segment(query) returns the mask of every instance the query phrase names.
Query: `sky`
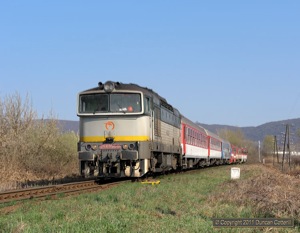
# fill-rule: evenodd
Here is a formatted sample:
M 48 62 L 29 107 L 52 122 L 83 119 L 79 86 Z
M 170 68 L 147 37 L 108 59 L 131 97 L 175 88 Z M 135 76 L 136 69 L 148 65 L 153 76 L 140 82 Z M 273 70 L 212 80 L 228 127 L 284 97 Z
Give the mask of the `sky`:
M 60 120 L 78 120 L 77 111 L 77 94 L 81 91 L 97 86 L 99 81 L 117 81 L 125 83 L 133 83 L 153 89 L 190 120 L 206 124 L 220 124 L 243 127 L 248 126 L 257 126 L 269 122 L 296 118 L 300 118 L 300 0 L 253 0 L 249 1 L 219 0 L 206 1 L 196 0 L 165 0 L 161 1 L 117 0 L 110 1 L 92 0 L 87 1 L 71 0 L 36 1 L 30 0 L 18 0 L 10 1 L 0 0 L 0 99 L 18 93 L 24 100 L 27 94 L 35 111 L 41 116 L 47 116 L 52 112 Z

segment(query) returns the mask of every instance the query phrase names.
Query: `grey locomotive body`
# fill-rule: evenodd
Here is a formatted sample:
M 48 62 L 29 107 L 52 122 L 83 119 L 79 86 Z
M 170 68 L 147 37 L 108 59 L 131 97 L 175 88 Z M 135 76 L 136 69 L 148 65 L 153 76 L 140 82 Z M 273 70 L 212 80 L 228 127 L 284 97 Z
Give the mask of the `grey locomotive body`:
M 179 111 L 168 104 L 166 100 L 148 88 L 141 87 L 135 84 L 126 84 L 109 81 L 105 83 L 99 83 L 98 87 L 81 92 L 78 96 L 78 115 L 80 119 L 80 139 L 78 145 L 78 150 L 80 165 L 80 171 L 83 176 L 95 175 L 101 177 L 140 177 L 150 172 L 160 172 L 182 167 L 182 157 L 180 139 L 180 128 L 181 120 Z

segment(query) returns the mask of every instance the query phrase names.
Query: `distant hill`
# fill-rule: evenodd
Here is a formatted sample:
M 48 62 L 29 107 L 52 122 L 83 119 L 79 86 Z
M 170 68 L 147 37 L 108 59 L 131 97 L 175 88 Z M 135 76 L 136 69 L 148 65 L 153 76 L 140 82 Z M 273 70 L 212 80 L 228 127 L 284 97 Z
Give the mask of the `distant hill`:
M 224 125 L 220 125 L 214 124 L 212 125 L 204 124 L 197 122 L 196 123 L 202 126 L 212 132 L 215 133 L 222 129 L 226 129 L 234 131 L 235 130 L 241 130 L 244 134 L 247 139 L 254 141 L 263 141 L 266 135 L 275 135 L 279 138 L 282 134 L 280 133 L 285 132 L 285 125 L 287 124 L 291 125 L 290 130 L 292 140 L 297 141 L 296 131 L 300 128 L 300 118 L 295 118 L 297 119 L 292 119 L 273 122 L 266 123 L 256 127 L 239 127 Z M 77 133 L 79 130 L 79 122 L 77 121 L 59 120 L 59 127 L 64 131 L 73 131 Z
M 58 120 L 58 126 L 63 132 L 72 131 L 77 132 L 75 133 L 79 132 L 79 121 L 74 121 L 62 120 Z
M 258 126 L 256 127 L 239 127 L 223 125 L 210 125 L 204 124 L 197 122 L 196 123 L 202 126 L 212 132 L 217 133 L 217 131 L 222 130 L 220 129 L 237 130 L 241 130 L 247 139 L 249 139 L 253 141 L 263 141 L 266 135 L 275 135 L 279 138 L 282 134 L 282 132 L 285 133 L 286 128 L 286 124 L 290 124 L 290 135 L 291 139 L 295 141 L 298 140 L 297 137 L 296 131 L 300 128 L 300 118 L 295 118 L 297 119 L 292 119 L 273 122 L 266 123 Z

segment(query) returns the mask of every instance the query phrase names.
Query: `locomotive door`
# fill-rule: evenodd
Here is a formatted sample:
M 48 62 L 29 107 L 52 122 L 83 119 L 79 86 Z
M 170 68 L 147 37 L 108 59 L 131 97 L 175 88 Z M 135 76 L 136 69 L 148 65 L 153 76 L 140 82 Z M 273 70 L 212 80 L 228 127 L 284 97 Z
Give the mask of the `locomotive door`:
M 151 117 L 150 119 L 151 123 L 150 124 L 151 138 L 152 143 L 154 140 L 154 127 L 155 129 L 154 124 L 154 118 L 155 118 L 154 114 L 154 110 L 152 108 L 151 111 Z
M 145 110 L 145 115 L 146 113 L 149 117 L 149 125 L 150 129 L 149 132 L 150 141 L 153 142 L 154 138 L 154 117 L 155 119 L 154 111 L 152 105 L 153 107 L 153 101 L 151 97 L 145 96 L 145 108 L 144 106 Z

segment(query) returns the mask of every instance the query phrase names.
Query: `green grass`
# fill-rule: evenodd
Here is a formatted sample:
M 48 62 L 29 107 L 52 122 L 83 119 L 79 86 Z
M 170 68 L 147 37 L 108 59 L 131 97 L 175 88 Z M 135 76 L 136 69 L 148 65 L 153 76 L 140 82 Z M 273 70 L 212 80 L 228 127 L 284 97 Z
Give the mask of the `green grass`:
M 230 166 L 223 166 L 208 169 L 204 169 L 187 174 L 173 175 L 158 177 L 161 181 L 159 185 L 153 185 L 137 183 L 127 183 L 98 193 L 86 194 L 74 197 L 67 197 L 57 200 L 47 200 L 41 201 L 33 200 L 22 202 L 16 206 L 0 205 L 0 232 L 115 232 L 212 232 L 261 232 L 261 229 L 253 228 L 213 228 L 211 218 L 247 218 L 258 217 L 251 206 L 238 206 L 233 203 L 218 200 L 218 193 L 224 192 L 222 184 L 230 182 Z M 243 170 L 247 165 L 241 165 L 241 179 L 235 182 L 240 182 L 244 179 L 250 179 L 253 174 L 259 171 Z M 275 232 L 297 232 L 290 229 L 277 228 Z M 4 211 L 12 207 L 12 211 Z

